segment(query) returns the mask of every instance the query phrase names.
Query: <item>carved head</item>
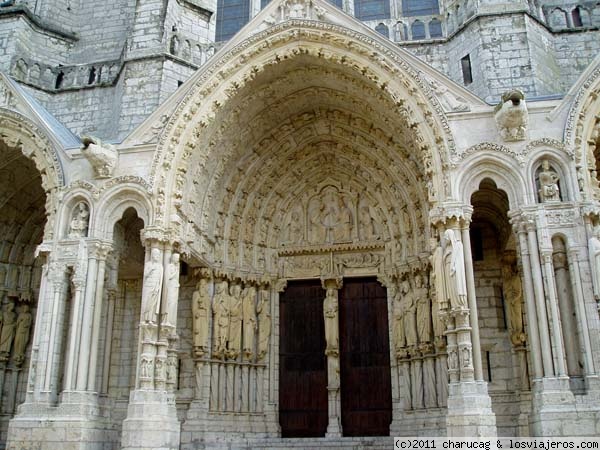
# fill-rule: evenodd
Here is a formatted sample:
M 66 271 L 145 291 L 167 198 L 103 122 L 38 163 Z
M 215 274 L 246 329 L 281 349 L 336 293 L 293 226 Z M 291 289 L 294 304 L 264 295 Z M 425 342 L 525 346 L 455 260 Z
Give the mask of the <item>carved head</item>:
M 174 264 L 178 264 L 180 260 L 180 256 L 179 253 L 173 253 L 171 258 L 171 262 Z
M 151 251 L 151 260 L 156 263 L 158 263 L 160 260 L 160 250 L 156 248 L 153 248 Z
M 414 281 L 416 288 L 421 288 L 423 284 L 423 279 L 421 274 L 416 274 L 414 278 Z

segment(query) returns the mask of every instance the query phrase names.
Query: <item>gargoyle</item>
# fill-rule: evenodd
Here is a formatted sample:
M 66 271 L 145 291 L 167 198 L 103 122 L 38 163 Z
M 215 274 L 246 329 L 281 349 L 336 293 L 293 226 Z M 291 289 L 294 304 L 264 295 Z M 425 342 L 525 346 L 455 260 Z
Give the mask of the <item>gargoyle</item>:
M 502 95 L 501 102 L 495 108 L 495 118 L 500 134 L 505 141 L 516 141 L 526 139 L 528 123 L 528 112 L 525 100 L 525 95 L 520 89 L 514 89 Z
M 97 138 L 90 136 L 82 136 L 82 143 L 81 152 L 91 165 L 94 171 L 96 178 L 106 178 L 111 177 L 117 164 L 118 158 L 118 153 L 113 145 L 104 143 Z

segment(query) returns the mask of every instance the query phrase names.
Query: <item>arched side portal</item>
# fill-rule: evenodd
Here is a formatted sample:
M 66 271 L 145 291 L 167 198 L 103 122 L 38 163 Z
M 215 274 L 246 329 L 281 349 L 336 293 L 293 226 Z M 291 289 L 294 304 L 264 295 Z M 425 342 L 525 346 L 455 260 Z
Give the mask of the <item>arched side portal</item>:
M 443 132 L 445 119 L 418 76 L 396 54 L 371 39 L 332 25 L 288 21 L 244 42 L 202 75 L 163 133 L 155 161 L 156 222 L 185 237 L 184 250 L 209 270 L 202 273 L 193 309 L 204 295 L 212 300 L 212 330 L 206 332 L 200 323 L 192 336 L 197 376 L 207 381 L 196 393 L 211 417 L 209 425 L 189 419 L 182 427 L 196 435 L 202 430 L 234 433 L 249 422 L 258 432 L 277 433 L 279 339 L 270 339 L 288 331 L 279 326 L 279 295 L 288 280 L 310 279 L 323 286 L 331 302 L 330 315 L 344 306 L 343 277 L 363 277 L 376 284 L 376 276 L 387 287 L 378 328 L 374 342 L 389 342 L 390 362 L 385 363 L 392 386 L 393 430 L 412 410 L 432 410 L 440 422 L 428 421 L 434 431 L 443 430 L 446 376 L 437 362 L 431 327 L 408 327 L 410 336 L 398 337 L 389 324 L 399 321 L 431 323 L 431 305 L 427 297 L 429 278 L 429 212 L 431 205 L 448 197 L 441 169 L 448 163 L 452 138 Z M 327 367 L 330 401 L 339 402 L 339 352 L 328 342 Z M 401 408 L 399 384 L 415 387 Z M 412 369 L 400 372 L 398 357 Z M 389 416 L 376 429 L 390 429 Z M 401 308 L 408 311 L 401 320 L 396 317 Z M 330 419 L 331 432 L 341 432 Z M 322 313 L 308 315 L 322 321 Z M 246 325 L 259 322 L 251 331 Z
M 40 281 L 48 262 L 35 252 L 42 241 L 53 239 L 57 190 L 63 183 L 62 171 L 55 150 L 43 133 L 30 121 L 18 113 L 0 108 L 0 307 L 2 331 L 0 335 L 0 401 L 2 416 L 0 423 L 0 435 L 5 436 L 9 421 L 25 398 L 28 371 L 24 370 L 36 356 L 38 343 L 33 337 L 34 319 L 41 307 L 40 296 Z

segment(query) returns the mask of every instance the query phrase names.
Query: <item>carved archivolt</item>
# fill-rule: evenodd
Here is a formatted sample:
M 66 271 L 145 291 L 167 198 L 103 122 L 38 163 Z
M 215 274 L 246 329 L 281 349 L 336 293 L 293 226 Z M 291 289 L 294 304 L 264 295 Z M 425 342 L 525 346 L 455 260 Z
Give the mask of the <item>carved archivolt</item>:
M 579 189 L 585 200 L 590 198 L 589 190 L 593 199 L 600 199 L 600 185 L 597 172 L 600 168 L 596 167 L 595 154 L 598 138 L 598 131 L 600 120 L 600 65 L 591 73 L 578 91 L 577 95 L 569 111 L 565 130 L 564 139 L 568 146 L 574 149 L 574 157 L 576 164 Z
M 325 73 L 328 86 L 320 85 L 324 95 L 321 105 L 327 102 L 326 96 L 347 111 L 357 111 L 356 105 L 361 103 L 362 97 L 348 93 L 364 92 L 372 100 L 359 105 L 369 107 L 379 99 L 382 113 L 377 127 L 368 127 L 375 135 L 396 137 L 396 142 L 377 139 L 379 146 L 402 147 L 412 155 L 413 165 L 423 169 L 415 172 L 424 185 L 431 178 L 430 191 L 437 197 L 443 198 L 446 194 L 440 191 L 441 183 L 435 178 L 449 158 L 448 150 L 453 151 L 454 144 L 442 109 L 426 82 L 395 52 L 358 33 L 335 25 L 302 21 L 290 21 L 253 36 L 230 51 L 200 74 L 195 86 L 180 104 L 160 137 L 152 175 L 159 210 L 157 218 L 162 221 L 171 216 L 171 206 L 183 205 L 199 198 L 189 192 L 186 185 L 190 179 L 200 184 L 210 181 L 203 191 L 213 204 L 217 205 L 223 176 L 232 176 L 231 167 L 246 156 L 263 156 L 264 151 L 286 136 L 286 123 L 269 133 L 267 126 L 278 109 L 291 102 L 299 104 L 306 95 L 292 92 L 281 93 L 256 80 L 272 77 L 269 84 L 275 83 L 281 71 L 285 70 L 284 85 L 295 72 L 311 71 L 314 78 L 319 71 Z M 309 127 L 302 128 L 301 123 L 287 123 L 294 133 L 294 141 L 303 138 L 298 133 L 309 132 Z M 345 77 L 345 88 L 342 92 L 336 92 L 332 79 Z M 368 142 L 367 137 L 355 132 L 355 140 Z M 356 128 L 355 124 L 346 123 L 348 129 Z M 318 132 L 315 122 L 312 126 L 313 134 Z M 300 113 L 309 106 L 295 108 Z M 259 139 L 269 139 L 261 146 Z M 248 150 L 247 142 L 256 148 Z M 267 124 L 257 122 L 262 118 Z M 297 148 L 297 142 L 289 142 Z M 236 141 L 244 143 L 242 147 Z
M 33 162 L 40 174 L 42 187 L 46 194 L 46 201 L 45 208 L 47 219 L 44 234 L 46 240 L 52 239 L 58 201 L 57 199 L 58 189 L 64 185 L 64 177 L 57 150 L 43 131 L 23 115 L 0 107 L 0 138 L 8 147 L 17 148 L 29 159 Z

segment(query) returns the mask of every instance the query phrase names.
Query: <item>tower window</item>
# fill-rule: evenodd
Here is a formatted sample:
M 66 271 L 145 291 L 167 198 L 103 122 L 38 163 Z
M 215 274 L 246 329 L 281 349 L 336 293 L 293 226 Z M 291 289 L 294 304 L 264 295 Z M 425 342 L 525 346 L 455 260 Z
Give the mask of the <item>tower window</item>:
M 439 14 L 439 5 L 438 0 L 404 0 L 402 3 L 402 14 L 406 17 L 417 16 L 434 15 Z
M 355 0 L 355 17 L 361 20 L 373 20 L 386 19 L 390 18 L 390 5 L 389 0 Z
M 473 82 L 472 71 L 470 56 L 471 55 L 467 55 L 461 59 L 461 65 L 463 77 L 463 81 L 465 85 L 469 85 Z
M 218 0 L 217 5 L 216 34 L 216 41 L 219 42 L 228 40 L 232 37 L 249 21 L 250 13 L 250 0 Z

